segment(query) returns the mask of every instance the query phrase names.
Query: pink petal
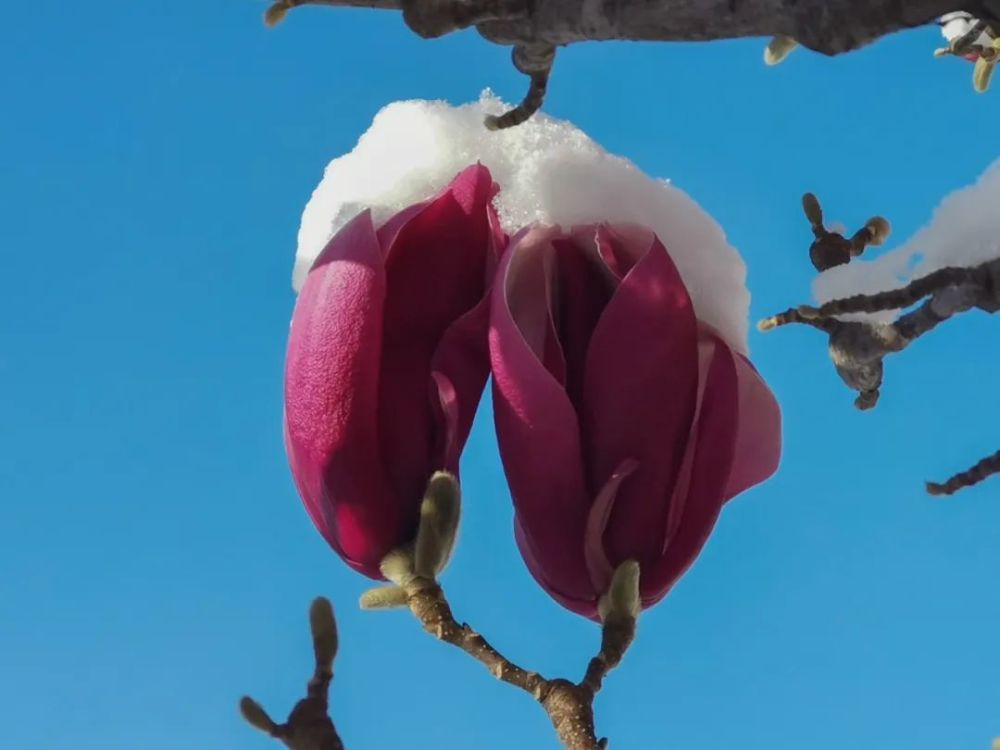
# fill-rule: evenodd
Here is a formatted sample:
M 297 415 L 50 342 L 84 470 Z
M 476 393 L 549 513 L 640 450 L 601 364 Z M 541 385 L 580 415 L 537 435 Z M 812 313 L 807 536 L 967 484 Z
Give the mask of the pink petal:
M 660 600 L 694 561 L 714 527 L 725 498 L 725 490 L 733 461 L 738 420 L 738 378 L 734 356 L 728 346 L 713 334 L 711 340 L 714 350 L 711 356 L 704 393 L 700 405 L 691 461 L 690 476 L 683 514 L 673 535 L 668 540 L 661 556 L 654 564 L 643 569 L 639 577 L 643 606 L 648 607 Z
M 630 248 L 639 259 L 624 278 L 601 317 L 591 341 L 587 359 L 582 416 L 584 448 L 590 488 L 601 487 L 624 460 L 633 459 L 639 463 L 634 473 L 623 483 L 603 539 L 612 566 L 632 557 L 646 566 L 660 556 L 670 496 L 685 451 L 695 410 L 698 379 L 697 326 L 689 295 L 667 251 L 653 235 L 647 233 L 645 248 Z M 623 244 L 611 228 L 610 233 L 613 245 Z M 608 582 L 594 582 L 602 587 Z
M 558 333 L 556 344 L 560 346 L 564 361 L 559 379 L 564 383 L 570 399 L 579 414 L 582 404 L 587 353 L 594 330 L 618 283 L 618 279 L 608 271 L 597 255 L 586 251 L 587 246 L 565 236 L 553 240 L 556 267 L 554 283 L 553 305 Z M 594 231 L 592 227 L 590 234 L 585 240 L 592 248 Z
M 399 537 L 401 520 L 394 497 L 384 479 L 377 437 L 377 376 L 379 371 L 385 279 L 382 257 L 369 213 L 365 211 L 344 227 L 328 244 L 310 271 L 294 308 L 287 354 L 285 377 L 285 432 L 290 464 L 299 490 L 311 518 L 325 538 L 349 563 L 369 575 L 378 576 L 378 564 L 387 547 Z
M 635 472 L 639 465 L 635 459 L 625 459 L 615 470 L 597 494 L 589 511 L 585 542 L 585 552 L 589 575 L 594 588 L 595 595 L 605 592 L 609 585 L 616 566 L 608 557 L 604 542 L 604 534 L 614 511 L 622 483 Z
M 780 407 L 771 391 L 751 363 L 738 353 L 735 358 L 739 387 L 739 421 L 736 442 L 734 461 L 724 496 L 728 500 L 749 488 L 764 481 L 776 472 L 780 461 L 782 438 Z
M 498 271 L 492 304 L 490 344 L 494 383 L 494 411 L 499 447 L 517 514 L 522 550 L 531 550 L 525 557 L 534 575 L 553 593 L 572 599 L 593 599 L 593 593 L 587 572 L 583 543 L 590 501 L 584 482 L 577 417 L 562 385 L 543 363 L 551 325 L 548 297 L 552 238 L 556 229 L 533 229 L 515 239 Z
M 422 493 L 432 471 L 442 468 L 457 469 L 458 435 L 446 436 L 447 422 L 442 422 L 432 371 L 450 381 L 457 401 L 456 431 L 466 435 L 490 369 L 484 341 L 488 323 L 485 310 L 464 320 L 486 297 L 488 271 L 495 267 L 494 229 L 490 219 L 495 186 L 487 169 L 477 164 L 462 171 L 439 196 L 417 211 L 408 211 L 405 224 L 390 221 L 379 239 L 392 244 L 384 247 L 387 284 L 379 390 L 379 437 L 385 470 L 400 502 L 410 530 L 414 531 Z M 442 452 L 449 443 L 453 455 L 446 457 Z

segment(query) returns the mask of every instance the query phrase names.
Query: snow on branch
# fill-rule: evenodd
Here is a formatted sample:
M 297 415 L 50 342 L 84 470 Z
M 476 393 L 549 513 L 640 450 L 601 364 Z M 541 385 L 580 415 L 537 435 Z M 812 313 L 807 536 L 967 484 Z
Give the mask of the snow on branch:
M 872 409 L 879 399 L 885 357 L 904 348 L 954 316 L 976 308 L 990 314 L 1000 311 L 1000 171 L 1000 159 L 973 185 L 947 196 L 935 212 L 930 224 L 901 246 L 873 261 L 855 260 L 871 241 L 853 242 L 824 229 L 817 201 L 808 193 L 803 204 L 816 238 L 809 252 L 817 268 L 823 271 L 814 286 L 820 306 L 800 305 L 761 321 L 758 328 L 765 331 L 792 323 L 806 324 L 829 335 L 829 354 L 842 381 L 859 394 L 854 403 L 858 409 Z M 1000 471 L 1000 458 L 995 454 L 943 484 L 927 483 L 931 494 L 950 494 Z M 912 312 L 899 313 L 916 305 Z

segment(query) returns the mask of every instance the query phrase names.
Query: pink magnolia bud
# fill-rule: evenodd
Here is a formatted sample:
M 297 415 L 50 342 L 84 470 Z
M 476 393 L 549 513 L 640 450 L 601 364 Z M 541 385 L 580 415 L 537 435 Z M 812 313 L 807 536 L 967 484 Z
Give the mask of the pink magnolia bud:
M 494 381 L 494 408 L 500 451 L 516 509 L 515 532 L 522 555 L 535 578 L 560 604 L 592 619 L 617 565 L 631 558 L 639 562 L 641 604 L 647 608 L 661 599 L 697 557 L 726 501 L 773 474 L 780 456 L 780 412 L 773 395 L 748 360 L 729 346 L 715 330 L 697 320 L 688 292 L 666 249 L 650 230 L 630 225 L 590 225 L 565 232 L 553 227 L 532 227 L 514 237 L 497 274 L 491 308 L 490 346 Z
M 497 190 L 486 167 L 475 165 L 464 170 L 433 200 L 404 209 L 376 229 L 368 210 L 356 217 L 331 239 L 309 272 L 293 314 L 285 371 L 285 444 L 293 476 L 310 517 L 325 539 L 348 564 L 372 578 L 381 578 L 378 565 L 386 554 L 414 538 L 424 489 L 436 469 L 455 473 L 490 367 L 487 347 L 488 293 L 505 240 L 491 202 Z

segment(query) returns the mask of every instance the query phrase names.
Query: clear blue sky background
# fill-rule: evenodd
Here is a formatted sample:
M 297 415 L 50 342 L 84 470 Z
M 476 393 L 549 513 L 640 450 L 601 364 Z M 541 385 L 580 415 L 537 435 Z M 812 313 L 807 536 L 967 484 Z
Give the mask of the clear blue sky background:
M 0 709 L 3 746 L 13 748 L 264 750 L 272 744 L 239 721 L 235 701 L 247 691 L 281 717 L 299 695 L 309 670 L 307 602 L 321 592 L 336 601 L 344 646 L 331 699 L 348 750 L 556 747 L 543 712 L 459 653 L 428 639 L 405 613 L 360 613 L 354 603 L 368 582 L 346 570 L 313 531 L 292 488 L 281 443 L 281 373 L 292 295 L 289 278 L 300 212 L 328 160 L 350 148 L 382 104 L 401 98 L 475 99 L 486 85 L 512 100 L 525 89 L 506 52 L 468 33 L 429 43 L 411 36 L 394 13 L 304 8 L 271 33 L 260 23 L 265 4 L 247 1 L 70 3 L 9 2 L 0 34 Z M 599 699 L 599 727 L 615 748 L 984 750 L 1000 731 L 1000 542 L 1000 478 L 943 503 L 921 493 L 924 478 L 943 478 L 1000 446 L 998 322 L 976 312 L 954 322 L 889 363 L 884 398 L 875 413 L 858 414 L 830 366 L 820 334 L 804 329 L 752 336 L 753 356 L 783 403 L 787 446 L 779 476 L 730 505 L 700 560 L 666 601 L 642 617 L 638 643 Z M 689 191 L 717 217 L 748 260 L 755 318 L 807 298 L 812 272 L 798 196 L 808 188 L 820 194 L 831 216 L 853 225 L 877 211 L 891 217 L 900 241 L 925 221 L 941 194 L 972 181 L 997 155 L 1000 90 L 976 98 L 965 63 L 931 58 L 939 34 L 933 27 L 899 36 L 837 61 L 800 51 L 777 70 L 761 65 L 761 40 L 702 45 L 592 44 L 561 51 L 546 110 L 577 123 L 605 145 Z M 510 511 L 488 419 L 478 421 L 464 461 L 467 503 L 460 550 L 445 580 L 457 610 L 518 661 L 548 674 L 578 676 L 596 644 L 597 629 L 555 606 L 530 580 L 512 544 Z

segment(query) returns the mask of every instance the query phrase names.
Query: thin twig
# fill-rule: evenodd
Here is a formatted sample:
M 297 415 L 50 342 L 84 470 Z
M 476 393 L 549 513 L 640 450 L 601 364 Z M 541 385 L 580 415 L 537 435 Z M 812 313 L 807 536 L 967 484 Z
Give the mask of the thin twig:
M 284 724 L 277 724 L 256 701 L 248 696 L 242 698 L 239 705 L 243 717 L 254 727 L 281 741 L 291 750 L 344 750 L 343 744 L 328 713 L 328 691 L 333 675 L 332 669 L 338 646 L 338 637 L 332 606 L 327 599 L 321 597 L 314 600 L 310 610 L 310 621 L 313 639 L 315 666 L 313 675 L 308 683 L 306 696 L 295 705 Z
M 600 690 L 604 679 L 610 671 L 619 665 L 625 653 L 633 641 L 636 630 L 636 619 L 632 617 L 616 617 L 608 620 L 603 624 L 601 649 L 597 655 L 591 659 L 584 677 L 580 682 L 580 686 L 588 690 L 595 696 Z
M 481 663 L 498 679 L 531 694 L 546 711 L 562 743 L 567 750 L 602 750 L 607 742 L 596 737 L 592 703 L 606 673 L 619 663 L 632 640 L 635 630 L 635 618 L 623 618 L 607 624 L 603 631 L 601 651 L 591 661 L 584 679 L 578 684 L 559 678 L 546 678 L 535 672 L 525 670 L 501 654 L 470 626 L 456 621 L 440 584 L 425 578 L 415 577 L 405 585 L 408 607 L 427 632 L 440 640 L 459 648 Z
M 531 694 L 537 698 L 547 680 L 538 674 L 523 669 L 504 657 L 479 634 L 467 625 L 456 620 L 439 584 L 429 579 L 417 577 L 405 587 L 408 607 L 427 632 L 436 638 L 459 648 L 481 663 L 498 679 Z
M 932 495 L 941 496 L 951 495 L 962 489 L 976 484 L 995 474 L 1000 473 L 1000 451 L 997 452 L 983 459 L 969 469 L 954 476 L 943 483 L 926 482 L 926 488 L 928 493 Z
M 900 351 L 951 317 L 975 308 L 991 313 L 1000 311 L 1000 258 L 971 267 L 945 267 L 914 280 L 902 288 L 868 295 L 857 295 L 832 301 L 817 307 L 804 305 L 786 310 L 759 322 L 758 328 L 763 331 L 790 324 L 806 324 L 829 333 L 829 354 L 841 379 L 859 393 L 854 406 L 863 410 L 873 408 L 878 400 L 882 383 L 885 356 Z M 1000 451 L 943 483 L 926 482 L 927 491 L 933 495 L 949 495 L 1000 472 Z M 907 308 L 925 299 L 921 305 L 890 323 L 843 321 L 833 316 L 854 313 L 872 313 Z M 822 215 L 815 197 L 808 193 L 804 198 L 804 208 L 817 236 L 822 232 Z
M 497 130 L 514 127 L 526 121 L 542 107 L 555 58 L 555 47 L 548 45 L 523 45 L 514 48 L 512 57 L 515 67 L 521 72 L 529 76 L 530 82 L 529 89 L 521 103 L 514 108 L 499 116 L 488 116 L 485 121 L 486 128 Z
M 914 280 L 904 287 L 868 295 L 861 294 L 831 301 L 816 308 L 805 306 L 799 308 L 800 313 L 809 317 L 829 317 L 837 315 L 853 313 L 869 313 L 906 308 L 926 297 L 944 289 L 949 286 L 976 283 L 979 268 L 946 267 Z

